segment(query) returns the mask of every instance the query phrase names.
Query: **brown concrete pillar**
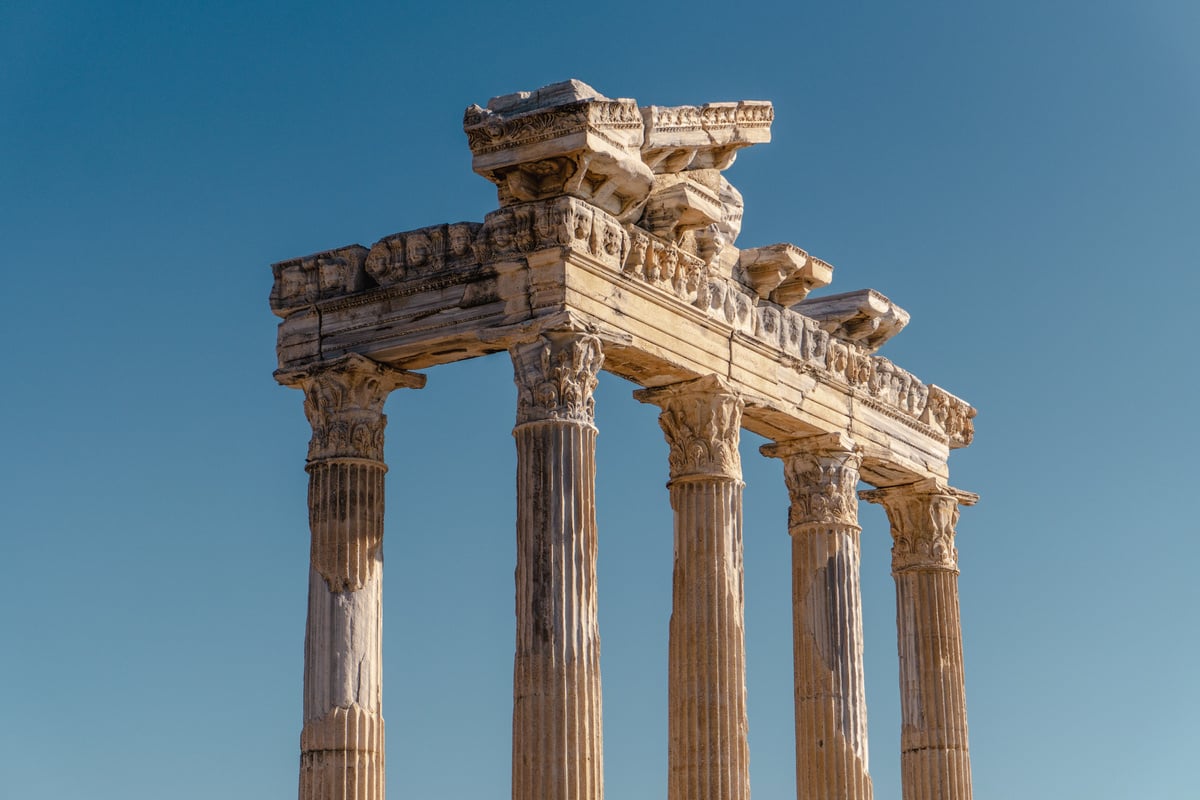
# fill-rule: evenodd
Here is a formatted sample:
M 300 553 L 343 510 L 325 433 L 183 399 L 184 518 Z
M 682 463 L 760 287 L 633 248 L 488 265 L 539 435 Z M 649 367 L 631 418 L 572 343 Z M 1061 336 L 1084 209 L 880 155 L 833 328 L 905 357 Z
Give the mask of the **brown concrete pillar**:
M 594 391 L 603 356 L 598 337 L 574 332 L 545 333 L 533 342 L 510 347 L 518 393 L 517 423 L 514 432 L 518 456 L 517 483 L 516 651 L 514 666 L 512 793 L 513 800 L 601 800 L 603 794 L 602 720 L 596 580 L 595 456 Z
M 278 381 L 305 391 L 305 412 L 313 431 L 306 468 L 309 474 L 308 500 L 311 536 L 309 602 L 305 640 L 303 729 L 301 736 L 300 800 L 382 800 L 385 796 L 384 725 L 381 702 L 382 548 L 384 501 L 384 401 L 395 387 L 419 388 L 425 384 L 425 376 L 391 368 L 356 354 L 302 369 L 275 373 Z
M 763 454 L 783 459 L 785 478 L 791 502 L 788 524 L 792 542 L 793 621 L 797 796 L 801 800 L 871 800 L 873 787 L 869 775 L 864 673 L 857 485 L 861 458 L 850 438 L 838 433 L 801 438 L 762 447 Z
M 669 446 L 670 480 L 668 484 L 674 513 L 674 547 L 673 603 L 669 629 L 669 749 L 668 800 L 749 800 L 749 786 L 745 674 L 741 464 L 738 449 L 743 401 L 722 378 L 711 376 L 679 384 L 635 392 L 639 400 L 661 406 L 660 423 Z
M 897 591 L 897 620 L 902 719 L 901 760 L 903 800 L 970 800 L 972 794 L 958 590 L 957 552 L 954 540 L 960 505 L 974 505 L 979 496 L 950 488 L 931 479 L 913 484 L 861 492 L 859 497 L 885 507 L 893 536 L 892 569 Z

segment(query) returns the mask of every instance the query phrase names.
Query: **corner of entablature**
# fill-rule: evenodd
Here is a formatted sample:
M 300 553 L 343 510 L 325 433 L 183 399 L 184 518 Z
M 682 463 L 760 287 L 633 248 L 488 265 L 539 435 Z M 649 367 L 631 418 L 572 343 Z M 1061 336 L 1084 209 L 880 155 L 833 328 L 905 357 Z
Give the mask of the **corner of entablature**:
M 861 500 L 886 506 L 890 503 L 910 499 L 926 497 L 933 498 L 938 497 L 953 498 L 959 506 L 974 506 L 980 498 L 978 494 L 951 487 L 941 478 L 929 477 L 911 483 L 859 491 L 858 495 Z
M 297 311 L 328 298 L 361 291 L 374 284 L 364 268 L 369 250 L 358 243 L 301 257 L 289 259 L 272 264 L 273 283 L 269 301 L 273 313 L 285 319 Z
M 836 454 L 852 454 L 861 459 L 863 448 L 845 432 L 837 431 L 805 435 L 793 438 L 782 439 L 760 446 L 759 451 L 763 456 L 782 459 L 801 454 L 831 455 Z

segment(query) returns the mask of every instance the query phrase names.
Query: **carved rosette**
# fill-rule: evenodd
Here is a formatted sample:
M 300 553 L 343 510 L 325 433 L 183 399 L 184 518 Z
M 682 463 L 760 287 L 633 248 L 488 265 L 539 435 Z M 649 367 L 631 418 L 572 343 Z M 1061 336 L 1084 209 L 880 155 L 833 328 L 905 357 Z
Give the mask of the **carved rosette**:
M 341 458 L 383 461 L 383 440 L 386 417 L 381 411 L 388 395 L 395 388 L 420 388 L 425 385 L 426 376 L 386 366 L 357 354 L 349 354 L 338 359 L 295 370 L 280 370 L 275 373 L 276 380 L 282 384 L 302 389 L 305 394 L 304 409 L 313 431 L 308 453 L 308 463 Z
M 978 495 L 953 489 L 930 479 L 909 485 L 864 491 L 859 494 L 862 500 L 882 505 L 888 516 L 894 541 L 892 552 L 893 575 L 910 571 L 946 571 L 958 573 L 957 552 L 954 540 L 960 505 L 973 505 L 978 499 Z
M 802 438 L 764 446 L 760 451 L 765 455 L 783 459 L 785 479 L 791 501 L 789 513 L 789 529 L 794 532 L 806 526 L 819 525 L 837 525 L 858 526 L 858 498 L 856 493 L 862 457 L 853 442 L 846 436 L 837 433 Z
M 567 331 L 543 333 L 533 342 L 513 346 L 510 350 L 514 365 L 514 380 L 518 389 L 517 425 L 550 420 L 575 422 L 592 426 L 594 421 L 594 393 L 603 359 L 601 341 L 594 335 Z
M 659 420 L 669 447 L 670 481 L 692 477 L 724 477 L 740 481 L 742 475 L 738 445 L 744 400 L 725 380 L 714 375 L 670 386 L 637 391 L 633 395 L 640 401 L 657 405 L 662 409 Z

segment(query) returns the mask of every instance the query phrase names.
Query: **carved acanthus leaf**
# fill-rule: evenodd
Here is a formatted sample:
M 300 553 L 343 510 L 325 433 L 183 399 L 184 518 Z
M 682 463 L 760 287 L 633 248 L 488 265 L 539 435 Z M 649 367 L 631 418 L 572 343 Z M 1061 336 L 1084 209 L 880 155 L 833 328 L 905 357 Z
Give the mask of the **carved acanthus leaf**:
M 592 425 L 594 420 L 594 393 L 603 359 L 601 341 L 594 335 L 569 331 L 544 333 L 533 342 L 512 346 L 510 350 L 514 365 L 514 379 L 518 389 L 517 424 L 548 420 L 569 421 Z
M 275 379 L 282 384 L 302 389 L 305 394 L 304 409 L 313 431 L 308 454 L 309 462 L 338 458 L 364 459 L 382 461 L 386 417 L 382 412 L 388 393 L 397 388 L 421 388 L 425 382 L 425 376 L 390 367 L 356 354 L 351 354 L 330 362 L 323 362 L 306 368 L 275 372 Z
M 978 499 L 977 495 L 951 488 L 932 480 L 924 480 L 914 484 L 859 492 L 860 499 L 882 505 L 888 516 L 894 541 L 892 552 L 893 573 L 915 570 L 940 570 L 957 571 L 957 552 L 954 541 L 960 505 L 973 505 Z
M 857 525 L 858 498 L 856 493 L 862 457 L 855 444 L 841 433 L 806 437 L 765 446 L 760 450 L 766 455 L 783 459 L 785 479 L 791 502 L 789 513 L 789 527 L 794 533 L 803 526 L 818 525 Z
M 715 375 L 659 388 L 639 390 L 633 394 L 640 401 L 658 405 L 662 410 L 659 421 L 669 447 L 670 479 L 675 480 L 690 477 L 723 477 L 741 480 L 740 456 L 738 448 L 744 400 L 722 379 Z

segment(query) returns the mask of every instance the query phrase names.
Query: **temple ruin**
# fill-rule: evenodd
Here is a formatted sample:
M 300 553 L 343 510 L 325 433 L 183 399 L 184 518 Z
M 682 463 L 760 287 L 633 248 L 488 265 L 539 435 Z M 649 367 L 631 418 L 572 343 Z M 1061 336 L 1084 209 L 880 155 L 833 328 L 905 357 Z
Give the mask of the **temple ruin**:
M 517 390 L 517 605 L 512 744 L 513 800 L 600 800 L 603 796 L 601 685 L 597 613 L 593 391 L 601 368 L 641 385 L 635 399 L 657 406 L 669 450 L 669 495 L 674 514 L 675 559 L 668 647 L 668 800 L 747 800 L 749 793 L 743 618 L 740 429 L 769 438 L 761 453 L 780 460 L 791 502 L 797 793 L 801 800 L 870 800 L 864 685 L 857 507 L 860 499 L 885 506 L 893 539 L 902 722 L 902 779 L 904 800 L 969 800 L 971 793 L 955 543 L 958 509 L 978 497 L 948 486 L 948 455 L 971 442 L 975 409 L 945 389 L 923 381 L 875 352 L 909 322 L 907 312 L 869 288 L 809 300 L 809 291 L 830 284 L 834 267 L 791 243 L 738 248 L 743 198 L 722 174 L 743 147 L 769 142 L 774 110 L 762 100 L 664 108 L 604 97 L 582 82 L 570 81 L 469 106 L 463 121 L 476 172 L 497 186 L 499 208 L 480 221 L 430 226 L 275 264 L 271 308 L 280 317 L 278 382 L 302 389 L 312 434 L 308 455 L 311 564 L 305 648 L 300 800 L 383 800 L 385 788 L 380 672 L 385 400 L 391 390 L 424 386 L 423 369 L 500 351 L 511 353 Z

